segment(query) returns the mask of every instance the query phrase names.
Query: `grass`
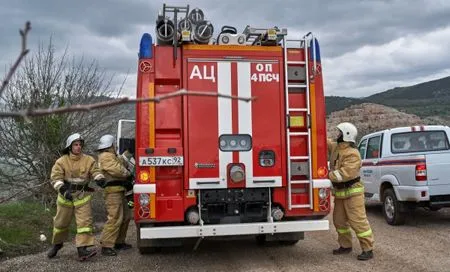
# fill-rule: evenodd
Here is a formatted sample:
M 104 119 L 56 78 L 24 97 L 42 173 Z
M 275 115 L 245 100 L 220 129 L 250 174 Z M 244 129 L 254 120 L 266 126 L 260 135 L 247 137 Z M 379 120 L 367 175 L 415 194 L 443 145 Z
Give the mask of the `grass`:
M 35 202 L 22 201 L 20 202 L 12 202 L 0 205 L 0 249 L 4 252 L 0 257 L 9 257 L 24 254 L 36 252 L 48 247 L 49 239 L 51 239 L 52 223 L 52 217 L 55 213 L 55 209 L 47 209 L 39 203 Z M 41 233 L 47 236 L 47 241 L 42 243 L 39 239 Z
M 56 213 L 56 207 L 46 207 L 40 203 L 35 201 L 17 201 L 0 204 L 0 261 L 3 259 L 17 256 L 40 252 L 49 248 L 51 243 L 53 224 L 53 217 Z M 102 195 L 98 192 L 94 197 L 92 205 L 93 210 L 94 222 L 100 222 L 105 220 L 106 212 L 104 209 Z M 76 234 L 76 228 L 75 217 L 72 217 L 72 221 L 69 230 L 69 239 L 66 241 L 70 243 Z M 42 232 L 47 238 L 46 242 L 41 242 L 39 238 Z M 98 233 L 101 229 L 94 228 L 94 232 Z

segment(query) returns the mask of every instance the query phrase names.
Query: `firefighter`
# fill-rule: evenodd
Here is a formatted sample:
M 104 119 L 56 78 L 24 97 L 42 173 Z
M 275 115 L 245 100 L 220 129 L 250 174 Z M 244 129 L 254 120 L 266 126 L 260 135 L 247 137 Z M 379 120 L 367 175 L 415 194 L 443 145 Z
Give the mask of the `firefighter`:
M 71 135 L 67 138 L 65 147 L 62 152 L 63 156 L 56 161 L 51 171 L 51 184 L 58 193 L 57 202 L 57 211 L 54 220 L 52 247 L 48 253 L 48 258 L 53 258 L 63 246 L 63 242 L 67 239 L 69 225 L 74 214 L 76 220 L 77 232 L 75 241 L 80 262 L 96 255 L 96 251 L 88 248 L 94 245 L 93 224 L 91 205 L 92 190 L 88 185 L 92 178 L 96 181 L 101 181 L 105 178 L 101 172 L 97 167 L 93 157 L 82 153 L 82 149 L 84 145 L 84 141 L 79 132 Z
M 99 152 L 98 159 L 99 166 L 106 179 L 104 184 L 99 184 L 100 187 L 104 188 L 104 192 L 105 204 L 108 215 L 108 219 L 103 229 L 101 237 L 102 250 L 102 254 L 106 256 L 117 256 L 116 250 L 124 250 L 129 249 L 133 246 L 124 242 L 125 240 L 129 223 L 131 219 L 131 214 L 126 201 L 125 193 L 129 187 L 131 174 L 124 165 L 117 155 L 114 145 L 114 137 L 111 135 L 103 135 L 100 139 L 97 151 Z
M 352 123 L 344 122 L 337 126 L 339 133 L 337 139 L 337 143 L 328 138 L 328 150 L 330 154 L 330 168 L 329 177 L 333 184 L 334 200 L 334 205 L 333 220 L 338 236 L 338 242 L 340 247 L 332 251 L 334 255 L 346 254 L 352 252 L 352 241 L 351 228 L 355 232 L 363 252 L 357 256 L 357 260 L 368 260 L 373 258 L 373 246 L 374 240 L 372 231 L 366 215 L 364 193 L 364 187 L 360 179 L 361 156 L 355 146 L 357 131 L 356 127 Z

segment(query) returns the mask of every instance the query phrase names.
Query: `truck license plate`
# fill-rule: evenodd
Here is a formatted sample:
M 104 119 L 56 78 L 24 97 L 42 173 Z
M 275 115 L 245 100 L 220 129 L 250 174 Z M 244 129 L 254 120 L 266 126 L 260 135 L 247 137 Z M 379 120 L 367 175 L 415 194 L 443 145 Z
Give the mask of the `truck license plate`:
M 142 166 L 180 166 L 184 165 L 184 161 L 182 156 L 154 156 L 150 157 L 139 157 L 139 165 Z

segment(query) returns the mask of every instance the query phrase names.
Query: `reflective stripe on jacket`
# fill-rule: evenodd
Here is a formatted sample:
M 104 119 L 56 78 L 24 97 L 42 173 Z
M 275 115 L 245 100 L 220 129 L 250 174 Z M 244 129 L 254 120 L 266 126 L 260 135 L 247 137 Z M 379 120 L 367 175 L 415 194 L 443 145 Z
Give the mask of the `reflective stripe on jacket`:
M 358 150 L 350 145 L 352 144 L 347 142 L 336 143 L 328 139 L 328 149 L 330 153 L 330 166 L 329 179 L 334 183 L 344 183 L 355 179 L 360 176 L 361 160 L 360 154 Z M 348 198 L 355 195 L 359 195 L 364 193 L 364 185 L 360 182 L 356 182 L 351 187 L 339 189 L 333 187 L 333 191 L 336 198 Z

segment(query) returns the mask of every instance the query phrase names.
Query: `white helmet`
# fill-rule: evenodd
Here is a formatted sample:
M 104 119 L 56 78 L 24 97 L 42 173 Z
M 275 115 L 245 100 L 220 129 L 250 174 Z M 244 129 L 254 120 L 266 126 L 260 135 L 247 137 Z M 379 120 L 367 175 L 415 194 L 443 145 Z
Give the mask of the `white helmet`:
M 351 142 L 356 143 L 357 132 L 357 128 L 352 124 L 348 122 L 344 122 L 339 124 L 338 123 L 337 128 L 342 132 L 343 136 L 343 141 L 347 142 Z
M 79 133 L 75 133 L 71 135 L 67 138 L 66 143 L 65 149 L 69 149 L 71 146 L 73 142 L 77 141 L 81 141 L 82 145 L 84 145 L 84 140 Z
M 67 138 L 65 147 L 64 148 L 62 151 L 63 154 L 68 154 L 71 149 L 71 147 L 72 143 L 76 141 L 80 141 L 83 146 L 84 144 L 84 140 L 80 134 L 78 133 L 74 133 Z
M 100 138 L 99 143 L 97 150 L 99 150 L 111 147 L 113 145 L 114 141 L 114 136 L 107 134 L 108 135 L 104 135 Z

